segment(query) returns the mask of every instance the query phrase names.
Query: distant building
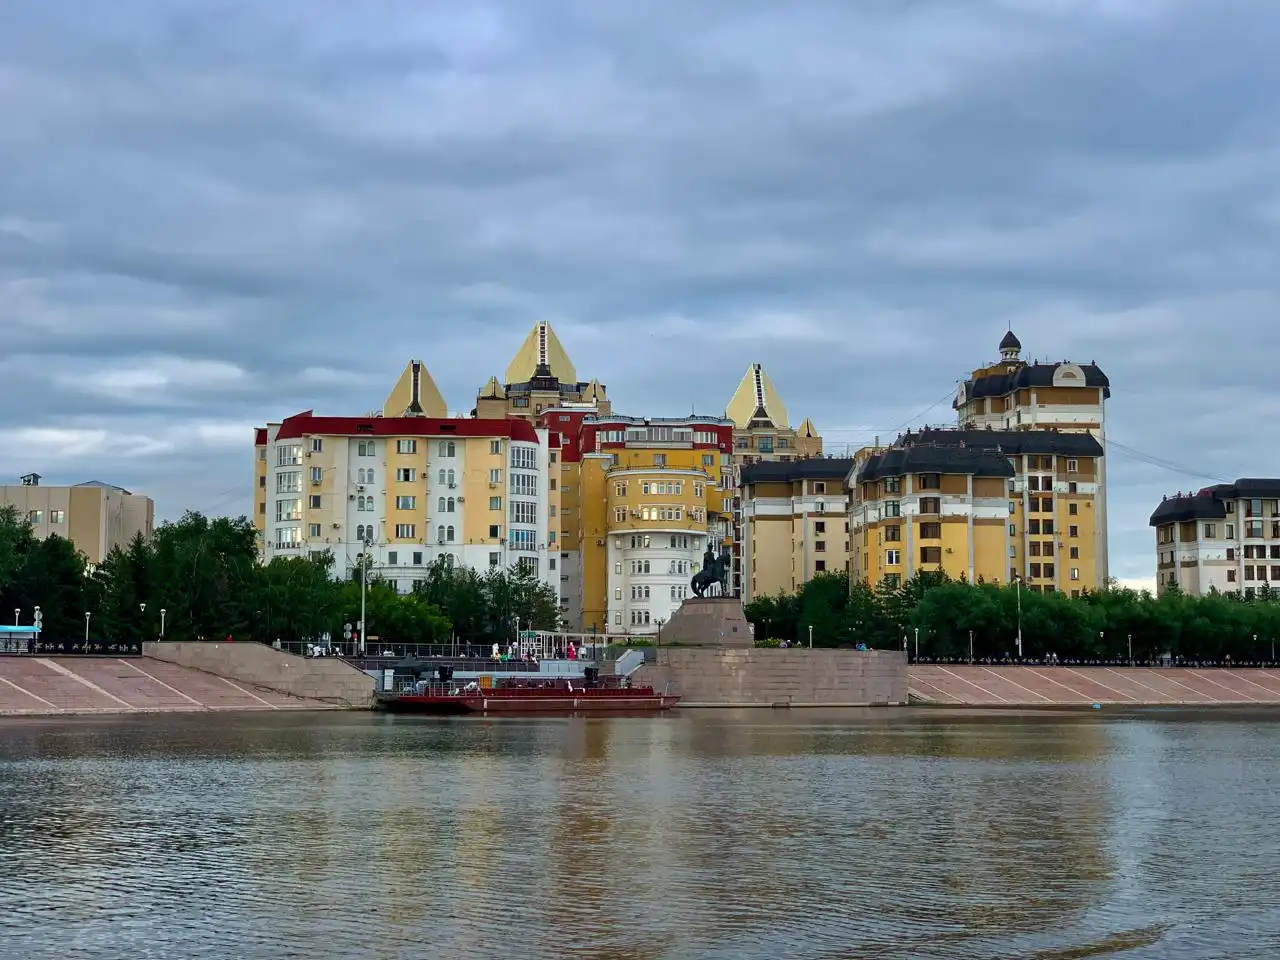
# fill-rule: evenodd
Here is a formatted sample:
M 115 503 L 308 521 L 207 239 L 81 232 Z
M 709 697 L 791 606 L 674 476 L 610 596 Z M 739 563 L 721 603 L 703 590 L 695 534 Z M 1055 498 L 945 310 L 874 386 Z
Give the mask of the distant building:
M 534 326 L 507 367 L 504 381 L 500 383 L 496 376 L 489 379 L 477 396 L 473 416 L 483 419 L 514 417 L 533 422 L 546 410 L 552 408 L 581 408 L 605 414 L 611 409 L 606 389 L 598 380 L 580 381 L 574 366 L 549 323 L 540 320 Z
M 868 452 L 851 470 L 850 550 L 852 578 L 873 584 L 905 582 L 921 571 L 942 571 L 953 577 L 1007 583 L 1018 577 L 1034 592 L 1064 591 L 1076 596 L 1104 585 L 1106 536 L 1098 529 L 1103 447 L 1091 434 L 1046 430 L 928 429 L 900 436 L 891 446 Z
M 1157 591 L 1162 593 L 1173 585 L 1190 596 L 1203 596 L 1211 592 L 1250 594 L 1263 587 L 1280 590 L 1280 479 L 1242 478 L 1230 484 L 1218 484 L 1199 491 L 1165 497 L 1150 517 L 1150 525 L 1156 529 Z
M 1108 376 L 1094 363 L 1024 361 L 1020 357 L 1023 345 L 1010 329 L 999 343 L 1000 359 L 975 370 L 960 385 L 953 403 L 957 426 L 966 429 L 1005 431 L 1055 431 L 1061 433 L 1088 433 L 1105 446 L 1106 438 L 1105 405 L 1111 394 Z M 1108 578 L 1106 463 L 1098 460 L 1099 474 L 1090 480 L 1098 486 L 1094 504 L 1098 542 L 1092 550 L 1098 561 L 1098 583 Z
M 739 468 L 740 540 L 742 598 L 745 602 L 759 597 L 794 592 L 817 573 L 846 571 L 849 562 L 848 481 L 854 461 L 850 459 L 814 457 L 786 462 L 764 462 Z
M 71 541 L 91 564 L 100 564 L 114 547 L 126 548 L 136 535 L 150 538 L 154 527 L 154 503 L 152 499 L 117 486 L 95 481 L 66 486 L 42 485 L 40 475 L 33 473 L 21 477 L 18 485 L 0 486 L 0 507 L 11 506 L 31 525 L 35 535 L 41 539 L 56 534 Z
M 369 553 L 376 573 L 406 593 L 438 558 L 481 570 L 518 565 L 558 588 L 557 556 L 549 546 L 547 495 L 548 449 L 545 432 L 522 420 L 441 418 L 422 416 L 319 417 L 309 410 L 257 431 L 258 520 L 263 534 L 263 558 L 333 553 L 337 576 L 358 568 L 360 555 Z M 405 409 L 421 401 L 411 392 Z

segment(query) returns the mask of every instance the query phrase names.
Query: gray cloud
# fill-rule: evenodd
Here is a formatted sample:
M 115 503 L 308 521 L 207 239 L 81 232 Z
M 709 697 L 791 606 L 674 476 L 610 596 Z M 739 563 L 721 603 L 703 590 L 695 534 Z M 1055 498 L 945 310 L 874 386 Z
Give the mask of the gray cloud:
M 1147 513 L 1162 493 L 1224 477 L 1280 473 L 1265 427 L 1274 420 L 1280 237 L 1280 121 L 1269 97 L 1279 80 L 1280 11 L 1263 0 L 1222 0 L 1210 5 L 1138 0 L 866 3 L 697 0 L 655 6 L 548 0 L 480 4 L 122 1 L 101 17 L 76 6 L 9 0 L 0 15 L 0 333 L 0 464 L 71 481 L 96 476 L 154 493 L 162 513 L 248 508 L 251 425 L 307 408 L 338 413 L 375 407 L 408 357 L 422 357 L 459 410 L 507 360 L 534 319 L 552 319 L 582 374 L 602 378 L 624 411 L 720 411 L 749 361 L 764 360 L 795 418 L 811 415 L 834 447 L 860 445 L 912 422 L 946 422 L 955 381 L 988 358 L 1008 322 L 1035 356 L 1099 361 L 1112 377 L 1112 536 L 1115 571 L 1130 579 L 1152 574 Z

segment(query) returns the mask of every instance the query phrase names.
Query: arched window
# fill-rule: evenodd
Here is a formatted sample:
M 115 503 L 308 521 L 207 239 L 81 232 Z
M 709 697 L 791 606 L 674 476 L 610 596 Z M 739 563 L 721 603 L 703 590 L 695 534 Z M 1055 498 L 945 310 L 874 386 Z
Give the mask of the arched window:
M 446 542 L 445 535 L 446 531 L 446 527 L 442 525 L 438 526 L 438 542 L 442 543 Z
M 447 481 L 448 485 L 452 487 L 455 483 L 455 470 L 449 469 L 447 472 Z
M 442 513 L 446 511 L 446 498 L 442 497 L 438 497 L 438 508 L 437 512 Z
M 365 525 L 358 525 L 356 531 L 356 539 L 362 543 L 366 540 Z
M 365 470 L 361 468 L 357 470 L 357 484 L 365 484 Z
M 451 458 L 456 457 L 456 447 L 455 442 L 449 441 L 447 444 L 447 456 Z
M 438 473 L 438 482 L 443 486 L 447 481 L 447 474 L 445 470 L 441 469 Z
M 455 512 L 455 498 L 451 497 L 447 499 L 447 512 Z
M 454 526 L 450 525 L 447 529 L 447 538 L 448 542 L 453 542 L 455 535 L 455 530 Z

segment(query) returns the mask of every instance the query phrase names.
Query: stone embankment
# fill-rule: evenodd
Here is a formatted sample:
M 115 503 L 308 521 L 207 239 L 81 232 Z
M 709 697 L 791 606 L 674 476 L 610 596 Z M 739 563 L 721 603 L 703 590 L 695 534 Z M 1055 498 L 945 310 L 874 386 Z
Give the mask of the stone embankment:
M 659 663 L 647 663 L 632 674 L 635 683 L 679 695 L 681 707 L 858 706 L 896 705 L 908 702 L 904 655 L 893 651 L 869 651 L 750 648 L 732 649 L 665 647 L 658 652 Z
M 1024 707 L 1088 706 L 1094 703 L 1121 706 L 1239 706 L 1280 705 L 1280 670 L 1257 669 L 1134 668 L 1127 667 L 1003 666 L 919 664 L 908 667 L 908 689 L 913 703 L 994 707 Z
M 327 709 L 330 705 L 320 701 L 292 696 L 252 682 L 240 682 L 195 669 L 147 657 L 40 657 L 14 656 L 0 658 L 0 716 L 21 716 L 210 711 Z

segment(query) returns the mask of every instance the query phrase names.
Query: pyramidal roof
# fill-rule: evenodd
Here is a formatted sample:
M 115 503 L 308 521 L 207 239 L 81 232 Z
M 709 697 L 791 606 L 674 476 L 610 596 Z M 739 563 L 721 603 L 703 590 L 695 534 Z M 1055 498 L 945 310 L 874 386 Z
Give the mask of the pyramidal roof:
M 421 416 L 431 418 L 444 418 L 448 416 L 447 406 L 442 395 L 433 379 L 420 360 L 410 360 L 385 401 L 382 413 L 386 417 Z
M 772 426 L 779 429 L 785 429 L 789 426 L 787 411 L 772 382 L 759 363 L 752 363 L 734 393 L 726 409 L 726 415 L 740 430 L 752 426 Z
M 820 438 L 820 435 L 811 419 L 807 416 L 797 428 L 796 432 L 799 436 L 807 438 Z
M 505 399 L 506 395 L 505 389 L 498 381 L 497 376 L 491 376 L 481 390 L 479 396 L 482 399 Z
M 537 321 L 507 368 L 505 382 L 509 384 L 529 382 L 535 375 L 546 375 L 542 368 L 550 371 L 550 375 L 566 383 L 578 383 L 576 370 L 548 321 Z

